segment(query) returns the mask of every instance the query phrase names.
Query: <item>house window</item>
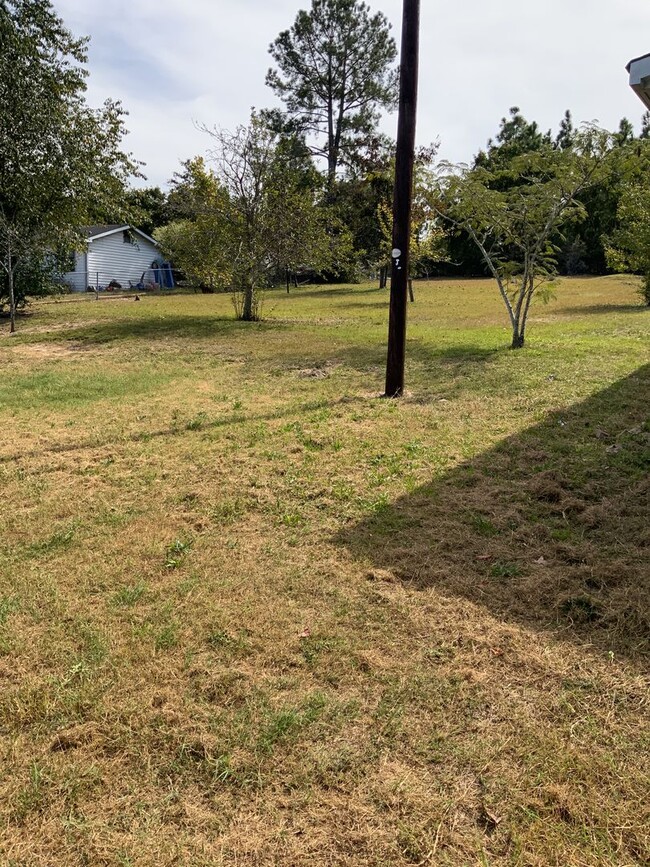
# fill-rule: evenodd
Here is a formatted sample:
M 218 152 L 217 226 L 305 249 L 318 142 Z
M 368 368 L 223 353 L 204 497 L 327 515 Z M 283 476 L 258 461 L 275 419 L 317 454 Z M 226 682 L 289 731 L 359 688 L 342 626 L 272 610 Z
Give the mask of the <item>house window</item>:
M 124 230 L 123 233 L 123 241 L 124 243 L 133 245 L 135 243 L 134 239 L 130 230 Z

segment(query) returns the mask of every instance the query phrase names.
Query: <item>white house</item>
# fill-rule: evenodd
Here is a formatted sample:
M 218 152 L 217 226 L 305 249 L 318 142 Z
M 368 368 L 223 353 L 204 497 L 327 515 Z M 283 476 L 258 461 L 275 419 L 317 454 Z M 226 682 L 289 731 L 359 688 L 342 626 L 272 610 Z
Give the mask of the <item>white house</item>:
M 63 281 L 74 291 L 85 291 L 89 288 L 107 288 L 112 283 L 125 288 L 132 286 L 142 288 L 155 285 L 173 285 L 169 268 L 161 269 L 162 257 L 157 242 L 139 229 L 126 225 L 98 225 L 85 227 L 83 231 L 87 239 L 85 250 L 74 253 L 74 269 L 62 275 Z

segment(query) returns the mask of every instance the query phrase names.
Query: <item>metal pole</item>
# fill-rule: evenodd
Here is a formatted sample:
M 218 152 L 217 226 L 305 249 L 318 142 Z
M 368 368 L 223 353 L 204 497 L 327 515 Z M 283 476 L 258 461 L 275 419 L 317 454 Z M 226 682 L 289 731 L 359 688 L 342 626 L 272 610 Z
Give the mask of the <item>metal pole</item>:
M 391 286 L 385 397 L 397 397 L 403 395 L 406 337 L 406 318 L 409 269 L 409 249 L 417 104 L 420 0 L 403 0 L 403 13 L 400 70 L 400 85 L 393 218 Z

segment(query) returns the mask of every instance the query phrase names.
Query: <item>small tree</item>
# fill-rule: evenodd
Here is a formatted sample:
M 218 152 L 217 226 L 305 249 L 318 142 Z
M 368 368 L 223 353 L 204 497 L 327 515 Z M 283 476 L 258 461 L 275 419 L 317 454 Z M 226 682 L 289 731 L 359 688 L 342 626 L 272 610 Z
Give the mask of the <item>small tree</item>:
M 446 174 L 438 191 L 439 201 L 436 207 L 441 217 L 467 233 L 477 247 L 489 272 L 495 279 L 512 327 L 512 348 L 523 348 L 530 305 L 535 296 L 549 297 L 550 284 L 556 275 L 557 242 L 561 228 L 569 222 L 584 218 L 585 210 L 579 199 L 579 194 L 603 176 L 609 141 L 608 135 L 590 128 L 577 135 L 572 149 L 560 150 L 547 143 L 535 151 L 513 157 L 504 168 L 487 169 L 479 165 L 471 169 L 463 168 Z
M 230 203 L 228 194 L 215 175 L 206 167 L 204 159 L 199 157 L 183 163 L 183 170 L 174 177 L 168 199 L 169 211 L 176 217 L 173 221 L 155 230 L 154 235 L 165 255 L 193 282 L 210 289 L 228 286 L 232 279 L 232 238 L 228 221 Z
M 328 230 L 325 212 L 316 206 L 314 192 L 305 176 L 304 153 L 292 148 L 254 114 L 248 127 L 239 126 L 234 133 L 217 130 L 210 132 L 217 146 L 210 152 L 216 166 L 216 173 L 228 195 L 229 201 L 227 219 L 233 242 L 231 260 L 235 306 L 239 318 L 249 321 L 259 318 L 262 289 L 273 270 L 305 264 L 318 271 L 326 268 L 335 258 L 336 242 Z
M 335 264 L 342 234 L 333 230 L 326 211 L 317 206 L 311 181 L 312 169 L 298 143 L 280 138 L 254 114 L 249 125 L 238 127 L 234 132 L 207 130 L 215 141 L 210 156 L 216 168 L 208 170 L 201 159 L 189 161 L 169 196 L 170 207 L 182 216 L 182 222 L 177 221 L 158 231 L 157 236 L 166 252 L 180 268 L 204 282 L 230 284 L 238 318 L 248 321 L 259 319 L 262 291 L 276 271 L 283 269 L 295 269 L 303 265 L 318 271 Z
M 36 260 L 47 251 L 69 248 L 79 241 L 76 232 L 93 210 L 114 205 L 121 200 L 126 180 L 138 171 L 136 165 L 120 148 L 124 133 L 123 112 L 118 103 L 108 101 L 100 111 L 92 111 L 84 101 L 85 84 L 86 40 L 76 39 L 67 31 L 48 0 L 0 0 L 0 199 L 0 261 L 5 276 L 4 287 L 9 300 L 12 333 L 15 329 L 17 275 L 22 264 Z
M 355 152 L 359 138 L 363 139 L 375 131 L 378 108 L 393 108 L 397 97 L 396 77 L 393 65 L 397 54 L 395 43 L 390 34 L 390 26 L 382 12 L 371 15 L 369 7 L 359 0 L 312 0 L 310 11 L 299 11 L 293 26 L 279 35 L 269 48 L 278 68 L 268 71 L 266 82 L 285 103 L 287 117 L 301 133 L 325 138 L 315 141 L 313 152 L 327 159 L 329 186 L 333 185 L 341 159 Z

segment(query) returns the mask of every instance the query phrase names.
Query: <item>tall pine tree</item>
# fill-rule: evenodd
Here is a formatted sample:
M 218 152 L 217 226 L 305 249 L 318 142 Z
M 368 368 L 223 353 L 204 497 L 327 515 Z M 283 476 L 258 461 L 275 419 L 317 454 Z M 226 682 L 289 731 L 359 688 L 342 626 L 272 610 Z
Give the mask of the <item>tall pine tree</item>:
M 340 165 L 348 160 L 359 146 L 375 130 L 379 109 L 391 109 L 396 102 L 397 90 L 394 63 L 397 54 L 395 42 L 390 35 L 390 25 L 382 13 L 371 14 L 369 7 L 359 0 L 312 0 L 311 10 L 299 12 L 291 29 L 281 32 L 269 49 L 278 67 L 268 71 L 266 82 L 285 104 L 286 120 L 308 138 L 314 153 L 326 159 L 329 184 L 333 185 Z

